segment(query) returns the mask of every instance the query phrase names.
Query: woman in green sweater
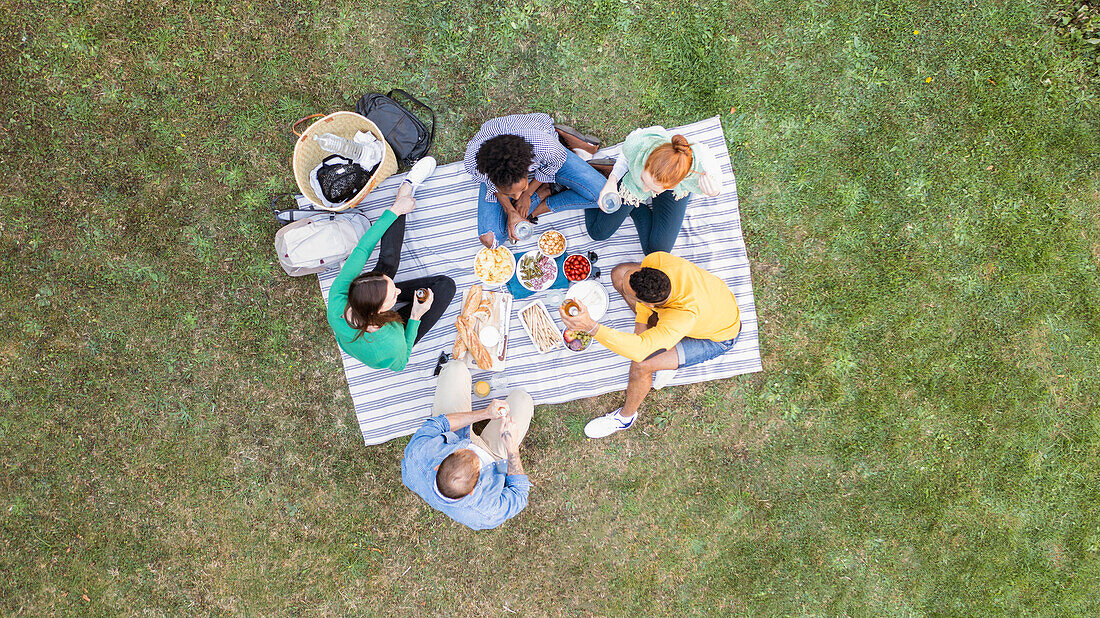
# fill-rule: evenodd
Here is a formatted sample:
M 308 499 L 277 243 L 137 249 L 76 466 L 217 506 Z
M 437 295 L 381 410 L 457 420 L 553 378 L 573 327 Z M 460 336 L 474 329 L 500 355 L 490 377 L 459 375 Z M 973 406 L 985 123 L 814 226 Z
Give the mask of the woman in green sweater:
M 382 214 L 361 239 L 342 267 L 329 292 L 327 319 L 334 331 L 339 345 L 348 354 L 373 368 L 387 368 L 398 372 L 406 366 L 414 344 L 420 340 L 445 312 L 455 293 L 455 282 L 447 276 L 429 276 L 395 283 L 405 225 L 405 215 L 413 210 L 415 203 L 412 197 L 413 184 L 406 182 L 401 184 L 395 204 Z M 379 258 L 374 270 L 361 273 L 372 251 L 381 242 Z M 415 299 L 417 289 L 428 289 L 427 298 L 422 302 Z M 400 308 L 393 310 L 400 303 L 406 303 Z

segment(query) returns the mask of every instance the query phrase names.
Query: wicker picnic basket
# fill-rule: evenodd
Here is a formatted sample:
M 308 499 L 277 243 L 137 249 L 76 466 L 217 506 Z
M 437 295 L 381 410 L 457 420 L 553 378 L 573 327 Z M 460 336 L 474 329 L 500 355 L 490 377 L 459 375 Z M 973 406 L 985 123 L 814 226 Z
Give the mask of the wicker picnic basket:
M 323 210 L 340 211 L 357 206 L 379 183 L 395 173 L 399 167 L 395 154 L 382 133 L 372 121 L 361 115 L 353 112 L 339 111 L 323 117 L 309 126 L 303 133 L 298 133 L 297 126 L 306 120 L 323 116 L 322 114 L 316 114 L 300 119 L 292 125 L 292 129 L 299 137 L 295 145 L 292 162 L 295 177 L 299 190 L 313 203 Z M 357 131 L 369 131 L 385 145 L 385 150 L 382 160 L 364 187 L 351 199 L 339 207 L 327 208 L 312 187 L 310 181 L 310 172 L 331 154 L 321 148 L 312 137 L 325 133 L 330 133 L 351 140 Z

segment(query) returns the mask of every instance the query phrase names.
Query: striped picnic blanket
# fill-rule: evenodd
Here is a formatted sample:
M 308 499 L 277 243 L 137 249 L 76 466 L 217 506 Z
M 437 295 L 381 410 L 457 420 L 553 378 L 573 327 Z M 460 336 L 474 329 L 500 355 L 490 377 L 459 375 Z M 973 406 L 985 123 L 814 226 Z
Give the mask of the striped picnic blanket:
M 359 426 L 366 444 L 376 444 L 414 433 L 429 415 L 437 379 L 432 376 L 440 351 L 451 349 L 455 335 L 454 321 L 461 308 L 461 293 L 477 281 L 472 269 L 473 258 L 480 247 L 476 229 L 478 186 L 458 162 L 438 167 L 434 175 L 416 191 L 417 209 L 409 215 L 398 280 L 443 273 L 455 279 L 459 292 L 440 321 L 414 349 L 407 368 L 401 372 L 371 369 L 342 352 L 343 362 Z M 715 198 L 693 196 L 673 252 L 724 279 L 736 295 L 744 325 L 733 350 L 716 359 L 678 371 L 672 383 L 676 385 L 714 380 L 761 370 L 757 320 L 747 254 L 741 232 L 736 186 L 719 117 L 675 128 L 692 142 L 702 141 L 712 149 L 727 178 L 722 194 Z M 538 404 L 559 403 L 626 389 L 629 361 L 596 343 L 580 354 L 562 349 L 539 355 L 514 313 L 529 300 L 517 301 L 513 307 L 505 372 L 506 386 L 491 397 L 522 386 Z M 615 264 L 643 259 L 637 234 L 630 217 L 610 240 L 596 242 L 586 235 L 582 210 L 541 216 L 536 232 L 557 228 L 568 238 L 571 250 L 594 250 L 598 255 L 597 266 L 603 270 L 602 280 L 611 295 L 611 307 L 601 323 L 628 332 L 633 328 L 633 313 L 611 286 L 608 274 Z M 392 204 L 403 174 L 386 180 L 365 199 L 362 209 L 373 219 Z M 317 276 L 326 302 L 330 285 L 338 272 L 334 269 Z M 621 144 L 603 150 L 596 156 L 620 154 Z M 496 375 L 472 369 L 475 381 Z M 534 248 L 538 234 L 515 249 Z M 487 400 L 474 399 L 474 407 L 483 406 Z M 531 297 L 545 299 L 546 292 Z M 377 248 L 368 267 L 377 259 Z

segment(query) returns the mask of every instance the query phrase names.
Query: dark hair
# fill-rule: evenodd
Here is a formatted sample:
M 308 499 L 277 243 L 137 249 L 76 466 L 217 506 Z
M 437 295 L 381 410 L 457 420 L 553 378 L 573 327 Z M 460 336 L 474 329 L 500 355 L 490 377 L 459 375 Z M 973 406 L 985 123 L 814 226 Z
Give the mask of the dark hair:
M 439 465 L 436 477 L 436 484 L 441 494 L 450 499 L 462 498 L 472 492 L 479 478 L 480 473 L 479 458 L 472 450 L 464 448 L 455 451 L 446 457 Z
M 659 304 L 667 300 L 671 293 L 671 280 L 667 275 L 658 269 L 647 267 L 643 267 L 629 276 L 629 283 L 638 299 L 647 303 Z
M 533 160 L 534 152 L 533 146 L 523 138 L 517 135 L 503 134 L 486 140 L 480 147 L 475 157 L 477 170 L 487 176 L 491 183 L 499 188 L 511 186 L 523 179 L 527 178 L 529 168 Z
M 386 298 L 388 287 L 382 273 L 374 271 L 358 275 L 349 286 L 347 306 L 345 310 L 345 318 L 348 324 L 359 331 L 353 342 L 367 332 L 368 327 L 380 327 L 390 322 L 403 320 L 396 311 L 378 311 Z

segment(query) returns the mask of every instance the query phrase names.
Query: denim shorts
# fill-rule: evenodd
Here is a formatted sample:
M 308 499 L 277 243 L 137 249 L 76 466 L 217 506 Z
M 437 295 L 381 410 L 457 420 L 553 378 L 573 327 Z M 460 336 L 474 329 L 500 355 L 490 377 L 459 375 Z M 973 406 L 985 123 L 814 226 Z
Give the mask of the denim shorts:
M 684 337 L 675 347 L 678 357 L 680 368 L 698 364 L 722 355 L 729 351 L 734 345 L 736 338 L 723 341 L 715 341 L 704 339 L 699 339 Z

